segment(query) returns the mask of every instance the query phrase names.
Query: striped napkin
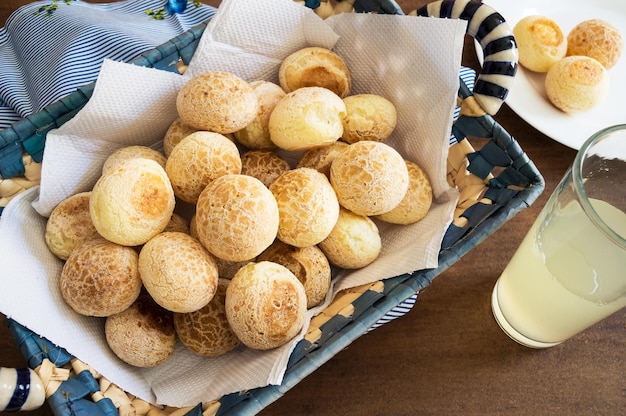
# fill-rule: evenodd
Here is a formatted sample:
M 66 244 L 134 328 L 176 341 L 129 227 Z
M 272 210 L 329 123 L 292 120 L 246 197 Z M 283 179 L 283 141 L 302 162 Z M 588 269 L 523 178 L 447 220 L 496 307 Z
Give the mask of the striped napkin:
M 7 127 L 22 118 L 34 113 L 96 79 L 104 57 L 117 61 L 127 62 L 213 16 L 216 9 L 206 5 L 197 5 L 189 1 L 184 10 L 165 6 L 183 4 L 179 1 L 153 0 L 126 0 L 103 4 L 88 3 L 80 0 L 60 1 L 44 0 L 25 5 L 12 14 L 7 21 L 5 27 L 0 29 L 0 129 Z

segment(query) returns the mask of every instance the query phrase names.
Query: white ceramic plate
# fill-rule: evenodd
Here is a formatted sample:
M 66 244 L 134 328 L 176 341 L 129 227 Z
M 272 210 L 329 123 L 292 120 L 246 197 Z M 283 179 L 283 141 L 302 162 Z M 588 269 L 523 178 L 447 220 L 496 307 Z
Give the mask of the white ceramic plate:
M 506 100 L 506 104 L 522 118 L 538 130 L 555 140 L 571 148 L 578 149 L 590 135 L 603 128 L 611 125 L 626 123 L 626 58 L 625 50 L 618 64 L 609 70 L 611 87 L 608 97 L 601 103 L 589 111 L 571 114 L 567 114 L 555 108 L 549 101 L 545 93 L 544 84 L 545 75 L 526 70 L 520 65 L 513 85 Z M 543 15 L 549 17 L 558 23 L 566 36 L 575 25 L 587 19 L 598 18 L 605 20 L 615 26 L 626 40 L 626 1 L 622 0 L 486 0 L 482 1 L 489 5 L 502 15 L 512 28 L 522 17 L 533 14 Z M 476 43 L 478 56 L 482 64 L 482 52 Z

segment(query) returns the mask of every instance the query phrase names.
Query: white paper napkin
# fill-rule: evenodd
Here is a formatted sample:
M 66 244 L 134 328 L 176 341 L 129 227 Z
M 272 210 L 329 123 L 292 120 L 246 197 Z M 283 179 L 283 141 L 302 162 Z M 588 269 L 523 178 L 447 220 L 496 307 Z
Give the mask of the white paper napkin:
M 276 81 L 277 70 L 283 58 L 298 48 L 312 45 L 332 47 L 345 59 L 353 77 L 353 93 L 379 93 L 395 103 L 399 115 L 397 129 L 389 142 L 407 158 L 418 163 L 426 170 L 432 182 L 436 200 L 428 216 L 417 224 L 404 227 L 380 224 L 384 248 L 380 258 L 367 268 L 343 274 L 335 280 L 332 293 L 342 289 L 425 268 L 436 267 L 440 244 L 457 202 L 458 192 L 448 186 L 445 178 L 448 141 L 458 86 L 458 74 L 466 22 L 457 20 L 363 14 L 342 14 L 323 21 L 310 10 L 289 0 L 275 0 L 258 7 L 256 0 L 225 0 L 208 26 L 185 76 L 109 61 L 104 62 L 92 99 L 76 117 L 48 135 L 44 157 L 41 186 L 28 191 L 13 199 L 0 218 L 0 250 L 3 254 L 3 268 L 0 272 L 0 310 L 35 332 L 62 346 L 128 392 L 150 402 L 180 407 L 215 399 L 229 393 L 281 382 L 290 353 L 307 328 L 289 344 L 271 351 L 255 351 L 243 347 L 218 358 L 198 357 L 179 344 L 173 358 L 155 369 L 137 369 L 124 364 L 110 352 L 104 340 L 102 319 L 79 317 L 63 303 L 56 283 L 63 264 L 48 251 L 43 239 L 46 217 L 58 202 L 74 193 L 90 189 L 99 175 L 103 160 L 113 151 L 122 145 L 139 144 L 159 147 L 165 130 L 176 117 L 175 96 L 182 83 L 192 75 L 210 69 L 231 71 L 248 80 L 263 79 Z M 309 311 L 310 317 L 324 307 Z
M 51 131 L 47 136 L 42 173 L 40 195 L 34 205 L 40 214 L 47 217 L 55 206 L 69 195 L 91 189 L 101 173 L 102 165 L 106 158 L 116 149 L 125 145 L 145 145 L 157 148 L 162 146 L 163 137 L 169 126 L 177 117 L 175 103 L 177 93 L 185 81 L 183 77 L 174 73 L 107 60 L 103 64 L 91 98 L 77 116 L 68 121 L 59 129 Z

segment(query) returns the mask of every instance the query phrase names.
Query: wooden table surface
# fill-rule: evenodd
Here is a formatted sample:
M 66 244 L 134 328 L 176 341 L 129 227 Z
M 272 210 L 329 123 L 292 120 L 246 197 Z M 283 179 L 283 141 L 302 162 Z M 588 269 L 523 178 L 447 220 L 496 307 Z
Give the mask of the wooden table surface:
M 263 411 L 262 415 L 519 415 L 626 415 L 626 309 L 617 313 L 560 345 L 546 350 L 527 349 L 508 339 L 495 322 L 490 309 L 490 296 L 494 284 L 553 189 L 573 160 L 576 152 L 543 135 L 519 117 L 505 105 L 496 116 L 499 123 L 514 136 L 545 177 L 547 189 L 535 204 L 504 224 L 501 228 L 437 278 L 419 295 L 417 303 L 408 314 L 361 337 Z M 0 367 L 22 367 L 26 364 L 4 324 L 0 321 Z M 1 0 L 0 5 L 0 22 L 2 26 L 11 12 L 29 1 L 25 0 Z M 471 40 L 467 39 L 464 54 L 464 65 L 479 68 Z M 418 0 L 397 1 L 407 12 L 426 2 Z M 45 404 L 41 409 L 25 413 L 33 416 L 53 415 Z M 204 1 L 216 6 L 220 1 Z

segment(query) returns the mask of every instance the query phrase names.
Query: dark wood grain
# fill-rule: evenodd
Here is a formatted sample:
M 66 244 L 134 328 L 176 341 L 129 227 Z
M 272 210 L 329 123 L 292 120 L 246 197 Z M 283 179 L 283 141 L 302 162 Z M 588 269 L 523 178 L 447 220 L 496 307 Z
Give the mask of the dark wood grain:
M 536 203 L 515 217 L 440 276 L 421 293 L 413 310 L 406 315 L 360 338 L 289 391 L 280 399 L 261 412 L 264 416 L 283 415 L 482 415 L 620 415 L 626 410 L 626 311 L 621 311 L 560 345 L 547 350 L 530 350 L 509 340 L 495 323 L 490 310 L 490 295 L 494 284 L 549 195 L 573 160 L 575 152 L 541 134 L 504 105 L 496 118 L 517 140 L 545 177 L 546 190 Z M 0 321 L 0 367 L 20 367 L 26 364 L 5 326 Z M 0 21 L 3 25 L 9 14 L 28 0 L 3 0 L 0 4 Z M 464 64 L 476 68 L 478 64 L 471 41 L 467 39 L 464 53 Z M 426 2 L 417 0 L 398 0 L 404 10 L 409 11 Z M 45 405 L 40 410 L 24 413 L 32 416 L 53 415 Z M 216 6 L 219 1 L 205 2 Z

